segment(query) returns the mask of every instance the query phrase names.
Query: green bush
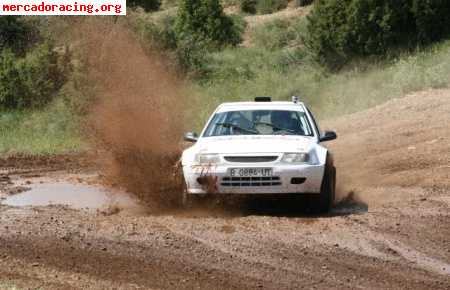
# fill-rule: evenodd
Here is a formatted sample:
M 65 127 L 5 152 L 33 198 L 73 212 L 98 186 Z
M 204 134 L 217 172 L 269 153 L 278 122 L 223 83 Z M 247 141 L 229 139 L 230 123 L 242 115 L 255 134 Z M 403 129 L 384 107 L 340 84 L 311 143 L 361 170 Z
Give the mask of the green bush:
M 257 0 L 241 0 L 240 3 L 240 10 L 245 13 L 254 14 L 256 13 L 256 10 Z
M 256 10 L 258 14 L 269 14 L 278 11 L 287 7 L 288 1 L 286 0 L 257 0 Z
M 309 5 L 313 3 L 315 1 L 313 0 L 295 0 L 295 4 L 297 7 L 301 7 Z
M 294 37 L 294 31 L 290 29 L 290 22 L 285 20 L 277 19 L 266 24 L 257 26 L 251 34 L 251 42 L 254 46 L 261 47 L 271 50 L 279 49 L 287 45 Z
M 177 18 L 175 24 L 175 30 L 177 38 L 180 41 L 187 39 L 195 41 L 205 42 L 212 47 L 222 47 L 228 45 L 234 46 L 241 42 L 241 34 L 230 17 L 224 14 L 222 6 L 218 0 L 181 0 L 179 6 Z
M 450 36 L 450 3 L 445 0 L 414 0 L 412 6 L 411 10 L 415 20 L 415 24 L 417 28 L 417 39 L 423 44 L 427 44 Z
M 40 107 L 48 103 L 57 93 L 63 84 L 69 69 L 69 63 L 65 62 L 59 62 L 59 58 L 53 47 L 48 42 L 35 47 L 31 50 L 23 57 L 17 56 L 8 49 L 2 51 L 0 55 L 0 108 L 13 109 L 17 108 Z
M 161 5 L 161 0 L 128 0 L 126 4 L 130 7 L 139 7 L 143 8 L 145 12 L 155 11 L 159 10 L 159 9 Z
M 177 40 L 174 28 L 175 20 L 175 16 L 170 14 L 163 15 L 155 19 L 150 19 L 146 17 L 147 13 L 135 13 L 128 17 L 132 28 L 140 40 L 145 46 L 159 50 L 174 50 L 177 45 Z
M 305 18 L 296 18 L 298 19 L 291 20 L 277 19 L 266 24 L 257 26 L 251 33 L 251 43 L 255 46 L 259 47 L 263 47 L 270 50 L 274 50 L 283 48 L 287 46 L 296 46 L 302 43 L 302 39 L 304 36 L 306 27 L 306 23 Z
M 292 36 L 290 35 L 292 31 L 289 30 L 289 22 L 281 19 L 277 19 L 267 24 L 258 26 L 256 27 L 251 36 L 252 43 L 258 47 L 262 47 L 266 48 L 270 50 L 279 49 L 287 45 Z
M 39 37 L 39 33 L 37 28 L 24 21 L 25 19 L 15 16 L 2 16 L 0 19 L 0 50 L 11 49 L 13 53 L 19 54 L 23 54 L 26 50 L 28 48 L 35 44 Z
M 211 78 L 210 74 L 217 70 L 213 57 L 217 52 L 223 50 L 218 50 L 211 46 L 208 42 L 196 40 L 193 36 L 190 38 L 185 38 L 177 43 L 176 54 L 176 60 L 179 67 L 191 77 L 195 78 L 200 81 L 206 81 Z M 241 15 L 237 15 L 230 16 L 234 23 L 234 28 L 241 33 L 245 30 L 246 23 Z M 237 48 L 229 48 L 232 50 Z
M 237 14 L 233 14 L 229 16 L 233 23 L 233 28 L 235 36 L 236 35 L 238 43 L 239 43 L 242 41 L 241 37 L 243 33 L 244 33 L 247 26 L 247 23 L 242 15 Z
M 438 0 L 319 0 L 315 5 L 309 18 L 307 44 L 319 61 L 333 67 L 339 67 L 355 57 L 375 55 L 385 55 L 391 50 L 401 48 L 414 48 L 418 45 L 425 45 L 441 39 L 450 36 L 450 5 L 448 1 Z
M 176 61 L 178 66 L 183 72 L 188 73 L 189 76 L 195 78 L 200 78 L 204 76 L 207 72 L 206 63 L 207 63 L 206 59 L 209 51 L 208 45 L 205 41 L 198 40 L 193 37 L 185 37 L 177 43 L 177 47 L 175 51 Z

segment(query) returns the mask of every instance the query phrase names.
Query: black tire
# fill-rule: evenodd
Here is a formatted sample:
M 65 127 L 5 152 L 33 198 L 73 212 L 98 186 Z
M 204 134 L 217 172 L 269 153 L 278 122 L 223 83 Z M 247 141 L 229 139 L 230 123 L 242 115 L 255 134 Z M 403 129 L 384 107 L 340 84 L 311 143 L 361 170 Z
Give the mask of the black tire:
M 325 166 L 325 170 L 321 186 L 321 191 L 319 196 L 318 196 L 314 207 L 318 213 L 328 213 L 331 209 L 333 205 L 335 198 L 336 173 L 336 169 L 334 166 L 332 158 L 330 155 L 327 155 L 326 165 Z

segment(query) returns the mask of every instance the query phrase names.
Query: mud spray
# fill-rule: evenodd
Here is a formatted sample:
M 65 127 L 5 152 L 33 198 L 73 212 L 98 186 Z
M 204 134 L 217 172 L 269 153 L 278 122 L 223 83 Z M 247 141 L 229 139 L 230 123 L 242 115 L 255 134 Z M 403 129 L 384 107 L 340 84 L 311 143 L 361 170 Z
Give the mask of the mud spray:
M 89 77 L 94 87 L 94 103 L 88 119 L 90 137 L 98 153 L 100 166 L 107 182 L 113 185 L 117 185 L 136 195 L 153 209 L 172 207 L 178 204 L 182 190 L 182 182 L 179 165 L 181 139 L 183 130 L 183 107 L 186 101 L 182 93 L 182 83 L 168 67 L 163 58 L 156 53 L 144 51 L 139 43 L 128 29 L 119 24 L 103 21 L 84 21 L 79 27 L 77 36 L 86 53 L 85 60 L 87 64 Z

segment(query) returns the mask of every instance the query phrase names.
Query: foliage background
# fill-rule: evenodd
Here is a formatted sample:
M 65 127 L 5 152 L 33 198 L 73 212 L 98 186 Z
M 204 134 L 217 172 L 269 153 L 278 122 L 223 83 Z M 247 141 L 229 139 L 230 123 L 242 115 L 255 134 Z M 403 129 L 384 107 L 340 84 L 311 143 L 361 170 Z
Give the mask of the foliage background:
M 266 1 L 232 0 L 181 0 L 177 2 L 164 0 L 146 8 L 147 2 L 134 1 L 135 7 L 128 11 L 128 16 L 117 19 L 104 18 L 113 25 L 119 25 L 131 30 L 144 49 L 150 53 L 157 51 L 185 82 L 186 97 L 190 98 L 191 106 L 185 110 L 190 114 L 190 126 L 199 130 L 212 110 L 221 102 L 248 100 L 261 95 L 270 95 L 275 99 L 288 99 L 293 95 L 300 95 L 321 119 L 329 118 L 367 108 L 417 90 L 448 87 L 450 83 L 450 7 L 450 3 L 442 0 L 315 0 L 308 17 L 303 14 L 280 18 L 275 14 L 269 20 L 247 26 L 248 21 L 256 21 L 247 13 L 262 13 L 256 8 L 265 3 L 272 7 L 284 7 L 283 0 Z M 93 85 L 86 77 L 83 56 L 68 31 L 81 22 L 81 18 L 47 17 L 26 17 L 0 16 L 0 154 L 51 154 L 84 150 L 81 126 L 93 100 L 91 92 Z M 255 6 L 255 11 L 240 12 L 246 4 Z M 238 8 L 226 12 L 222 6 Z

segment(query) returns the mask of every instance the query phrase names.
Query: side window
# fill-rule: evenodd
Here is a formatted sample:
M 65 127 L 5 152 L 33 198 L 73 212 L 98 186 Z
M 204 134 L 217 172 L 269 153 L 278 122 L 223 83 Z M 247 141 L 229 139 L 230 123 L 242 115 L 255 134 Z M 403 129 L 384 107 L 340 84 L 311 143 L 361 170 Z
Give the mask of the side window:
M 316 121 L 314 116 L 309 109 L 308 107 L 307 110 L 309 114 L 310 115 L 313 122 L 314 127 L 316 128 L 317 132 L 320 135 L 317 137 L 321 138 L 319 137 L 322 136 L 322 132 L 319 127 L 317 122 Z
M 308 120 L 307 119 L 306 113 L 302 112 L 301 113 L 299 112 L 293 111 L 292 114 L 292 118 L 297 121 L 295 122 L 297 123 L 300 130 L 299 134 L 307 136 L 312 136 L 312 131 Z
M 204 136 L 212 136 L 227 135 L 227 132 L 228 128 L 221 126 L 215 124 L 225 122 L 225 118 L 227 117 L 227 113 L 216 113 L 210 122 L 204 134 Z

